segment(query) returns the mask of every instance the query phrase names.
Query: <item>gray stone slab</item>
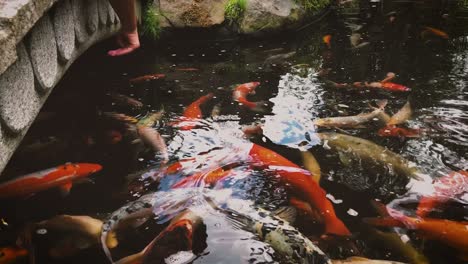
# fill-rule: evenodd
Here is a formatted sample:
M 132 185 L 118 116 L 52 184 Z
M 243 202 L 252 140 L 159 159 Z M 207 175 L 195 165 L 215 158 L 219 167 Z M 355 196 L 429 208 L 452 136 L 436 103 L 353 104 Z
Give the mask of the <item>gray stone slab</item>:
M 7 69 L 0 77 L 0 118 L 4 123 L 4 124 L 12 133 L 19 133 L 31 123 L 42 105 L 39 96 L 34 88 L 34 76 L 32 66 L 24 44 L 20 43 L 17 49 L 18 60 Z
M 75 34 L 76 39 L 79 44 L 82 44 L 88 39 L 87 22 L 88 24 L 86 10 L 85 8 L 87 3 L 83 0 L 72 0 L 72 5 L 74 22 Z
M 30 29 L 36 22 L 57 0 L 0 0 L 0 74 L 4 72 L 10 65 L 16 61 L 16 44 L 27 34 Z
M 109 2 L 109 6 L 108 13 L 110 21 L 112 24 L 116 24 L 117 22 L 117 16 L 114 10 L 110 4 Z
M 99 25 L 99 21 L 98 4 L 96 0 L 81 0 L 86 2 L 86 6 L 87 24 L 87 29 L 89 34 L 91 34 L 95 33 L 98 29 Z
M 36 88 L 42 92 L 46 91 L 53 87 L 57 79 L 58 68 L 57 45 L 53 26 L 48 14 L 46 14 L 35 25 L 31 32 L 29 46 L 30 58 L 36 78 L 39 84 Z
M 108 13 L 108 2 L 105 0 L 97 0 L 98 7 L 99 21 L 100 25 L 107 25 L 110 21 Z
M 58 50 L 58 54 L 60 55 L 60 59 L 64 62 L 66 62 L 72 58 L 73 53 L 75 49 L 75 38 L 73 10 L 71 5 L 70 0 L 61 0 L 57 5 L 55 9 L 53 20 L 54 30 L 56 32 L 55 37 Z

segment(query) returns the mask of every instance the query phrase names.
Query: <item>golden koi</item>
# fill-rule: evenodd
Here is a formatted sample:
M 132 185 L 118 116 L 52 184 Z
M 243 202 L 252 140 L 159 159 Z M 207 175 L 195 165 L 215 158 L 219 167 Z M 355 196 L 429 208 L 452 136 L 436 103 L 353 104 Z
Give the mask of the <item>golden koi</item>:
M 373 111 L 369 113 L 362 113 L 358 115 L 354 116 L 335 117 L 325 118 L 318 119 L 314 121 L 314 125 L 322 127 L 356 127 L 368 122 L 380 115 L 388 101 L 384 100 L 378 103 L 378 108 Z

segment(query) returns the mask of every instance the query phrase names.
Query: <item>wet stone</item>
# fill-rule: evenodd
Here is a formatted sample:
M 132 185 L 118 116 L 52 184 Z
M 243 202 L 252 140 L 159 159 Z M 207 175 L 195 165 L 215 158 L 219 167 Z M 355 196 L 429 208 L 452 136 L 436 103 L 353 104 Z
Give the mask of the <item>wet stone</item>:
M 54 15 L 53 22 L 55 31 L 58 34 L 55 34 L 56 42 L 59 54 L 61 59 L 66 62 L 72 58 L 73 53 L 75 49 L 75 37 L 73 15 L 73 11 L 72 6 L 69 0 L 62 0 L 57 4 Z
M 99 21 L 101 25 L 107 25 L 110 21 L 110 17 L 108 9 L 110 4 L 109 3 L 107 0 L 98 0 L 98 5 Z
M 109 2 L 108 13 L 108 15 L 111 23 L 114 24 L 115 24 L 119 21 L 117 21 L 117 16 L 114 10 L 110 4 Z
M 53 87 L 56 81 L 58 69 L 57 48 L 55 40 L 55 35 L 52 23 L 48 15 L 44 15 L 36 24 L 32 30 L 29 45 L 30 56 L 35 75 L 39 85 L 38 89 L 42 91 L 46 91 Z
M 87 23 L 87 27 L 88 33 L 92 34 L 96 32 L 98 28 L 99 24 L 98 4 L 96 0 L 86 0 L 86 5 Z
M 73 11 L 74 25 L 76 40 L 81 44 L 85 42 L 88 38 L 87 25 L 87 16 L 85 8 L 86 6 L 86 2 L 88 1 L 80 0 L 72 0 L 72 7 Z
M 29 125 L 34 119 L 41 106 L 40 98 L 34 88 L 34 76 L 32 66 L 24 44 L 19 44 L 17 49 L 18 53 L 18 60 L 8 68 L 2 76 L 0 76 L 0 117 L 8 129 L 14 133 L 19 133 Z

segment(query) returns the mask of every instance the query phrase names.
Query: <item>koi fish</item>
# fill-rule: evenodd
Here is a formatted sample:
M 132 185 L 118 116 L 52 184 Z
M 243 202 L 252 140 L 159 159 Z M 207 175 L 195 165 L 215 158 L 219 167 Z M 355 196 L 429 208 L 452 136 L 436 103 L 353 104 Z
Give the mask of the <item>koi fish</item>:
M 415 248 L 414 248 L 412 244 L 407 241 L 403 242 L 401 235 L 397 233 L 389 232 L 383 232 L 372 227 L 368 227 L 366 230 L 366 234 L 372 243 L 376 241 L 382 244 L 387 248 L 394 252 L 410 263 L 419 264 L 427 264 L 430 262 L 425 255 Z M 390 217 L 389 213 L 386 206 L 382 203 L 372 199 L 371 204 L 377 212 L 380 217 Z
M 468 227 L 468 222 L 459 222 L 442 219 L 418 218 L 409 217 L 395 210 L 388 209 L 390 213 L 391 217 L 383 218 L 365 218 L 364 221 L 369 224 L 376 226 L 391 227 L 400 227 L 415 230 L 422 234 L 429 239 L 438 240 L 458 250 L 462 255 L 463 260 L 467 260 L 468 248 Z
M 325 43 L 329 49 L 330 47 L 331 49 L 331 40 L 332 36 L 330 34 L 326 34 L 328 35 L 323 36 L 322 41 L 323 39 L 323 43 Z
M 308 151 L 301 151 L 301 155 L 304 167 L 311 173 L 313 179 L 318 183 L 320 182 L 321 174 L 321 169 L 319 164 L 313 154 Z
M 247 204 L 248 201 L 232 198 L 230 202 L 239 210 L 234 210 L 228 205 L 228 209 L 219 209 L 226 212 L 226 215 L 233 225 L 241 229 L 256 233 L 259 237 L 261 241 L 268 243 L 275 251 L 285 258 L 285 263 L 301 263 L 303 264 L 310 263 L 325 264 L 323 263 L 331 264 L 330 260 L 327 255 L 308 238 L 290 224 L 296 218 L 296 213 L 294 209 L 290 207 L 281 208 L 273 212 L 267 211 L 261 208 L 253 208 Z
M 148 81 L 157 80 L 165 78 L 165 74 L 148 74 L 150 75 L 146 75 L 134 78 L 129 80 L 131 84 L 136 84 Z
M 373 111 L 369 113 L 362 113 L 358 115 L 354 116 L 335 117 L 325 118 L 318 119 L 314 121 L 315 126 L 328 127 L 354 127 L 359 126 L 370 121 L 374 118 L 380 115 L 387 103 L 387 99 L 377 102 L 378 108 Z
M 220 167 L 210 171 L 206 172 L 202 172 L 196 173 L 191 176 L 187 177 L 183 179 L 177 183 L 171 186 L 171 188 L 179 188 L 196 187 L 208 185 L 209 186 L 214 184 L 225 178 L 231 174 L 232 170 L 225 166 L 224 167 Z
M 16 263 L 16 261 L 25 257 L 28 255 L 28 251 L 26 249 L 15 247 L 3 247 L 5 248 L 0 248 L 0 264 L 11 264 Z
M 431 27 L 426 26 L 424 31 L 421 32 L 421 36 L 424 38 L 426 35 L 430 33 L 431 34 L 440 37 L 444 39 L 448 39 L 449 37 L 449 35 L 445 32 L 441 30 Z
M 260 84 L 260 82 L 252 82 L 248 83 L 242 84 L 236 87 L 233 92 L 233 96 L 234 100 L 240 103 L 244 106 L 248 108 L 253 111 L 260 112 L 264 111 L 264 110 L 261 105 L 263 103 L 259 102 L 252 102 L 247 100 L 246 97 L 250 94 L 255 94 L 255 90 Z
M 188 106 L 186 108 L 183 113 L 183 119 L 175 123 L 177 125 L 183 124 L 182 126 L 180 126 L 181 131 L 182 130 L 190 130 L 192 129 L 197 125 L 193 124 L 184 124 L 182 123 L 193 121 L 197 119 L 201 119 L 203 114 L 202 113 L 200 106 L 208 101 L 214 97 L 214 93 L 210 93 L 208 94 L 200 97 L 200 98 L 193 102 Z
M 143 126 L 138 126 L 137 128 L 138 134 L 142 141 L 147 145 L 152 148 L 154 152 L 159 152 L 162 157 L 164 163 L 165 163 L 169 160 L 169 156 L 166 144 L 164 140 L 157 130 L 149 127 Z
M 366 88 L 381 89 L 393 92 L 407 92 L 412 90 L 410 88 L 403 85 L 390 82 L 355 82 L 354 81 L 353 86 L 357 88 Z
M 382 89 L 394 92 L 408 92 L 412 90 L 409 87 L 399 84 L 391 82 L 384 82 L 380 84 Z
M 200 105 L 204 104 L 206 102 L 214 97 L 214 95 L 213 93 L 209 93 L 209 94 L 203 96 L 198 99 L 192 103 L 187 107 L 186 108 L 183 114 L 183 115 L 185 118 L 194 119 L 198 119 L 202 118 L 202 113 L 200 107 Z
M 174 218 L 168 226 L 143 250 L 142 263 L 164 263 L 166 258 L 181 251 L 193 251 L 193 254 L 199 254 L 202 249 L 196 246 L 196 243 L 206 243 L 197 239 L 201 235 L 207 237 L 202 218 L 190 210 L 186 210 Z
M 428 264 L 429 260 L 420 252 L 416 249 L 409 243 L 404 243 L 400 235 L 396 233 L 387 232 L 383 232 L 379 230 L 373 228 L 369 228 L 369 232 L 368 236 L 371 242 L 375 242 L 376 241 L 385 245 L 385 247 L 396 253 L 404 259 L 410 263 L 421 264 Z
M 133 98 L 129 97 L 128 96 L 116 93 L 111 93 L 110 96 L 113 101 L 117 104 L 121 106 L 133 108 L 138 109 L 142 108 L 144 105 L 143 103 Z
M 432 209 L 438 205 L 447 201 L 452 198 L 464 193 L 468 192 L 468 171 L 459 171 L 457 172 L 453 172 L 446 176 L 441 178 L 437 179 L 433 184 L 435 191 L 433 195 L 421 198 L 417 210 L 417 216 L 423 217 L 427 215 Z
M 151 113 L 146 116 L 145 117 L 140 119 L 136 124 L 139 126 L 153 127 L 159 120 L 161 120 L 164 115 L 165 111 L 163 108 L 162 110 L 161 110 L 157 112 Z
M 312 177 L 308 171 L 302 169 L 297 165 L 277 153 L 273 151 L 255 144 L 254 143 L 251 149 L 249 155 L 255 163 L 265 165 L 270 169 L 274 170 L 281 178 L 282 181 L 291 187 L 294 191 L 298 193 L 299 197 L 319 210 L 321 215 L 325 220 L 325 233 L 329 234 L 344 235 L 350 235 L 350 232 L 341 220 L 336 215 L 332 204 L 326 197 L 326 193 Z
M 84 163 L 68 163 L 54 168 L 53 168 L 25 175 L 15 179 L 0 184 L 0 198 L 6 198 L 26 196 L 55 187 L 59 187 L 64 193 L 68 193 L 72 187 L 72 182 L 78 180 L 82 179 L 92 174 L 101 170 L 102 166 L 98 164 Z
M 378 130 L 378 135 L 384 137 L 392 137 L 411 138 L 416 138 L 421 136 L 421 130 L 419 129 L 404 128 L 393 126 L 387 126 L 382 128 Z
M 409 119 L 410 119 L 413 112 L 411 106 L 410 102 L 408 101 L 398 112 L 393 115 L 387 123 L 387 126 L 393 126 L 404 123 L 405 122 Z
M 419 180 L 422 175 L 419 171 L 416 166 L 412 166 L 409 161 L 403 158 L 386 148 L 364 139 L 352 136 L 336 133 L 317 133 L 318 136 L 324 143 L 328 147 L 332 150 L 345 155 L 351 154 L 350 158 L 355 159 L 373 164 L 376 164 L 383 168 L 391 167 L 393 172 L 397 175 L 400 175 L 404 177 L 410 177 Z

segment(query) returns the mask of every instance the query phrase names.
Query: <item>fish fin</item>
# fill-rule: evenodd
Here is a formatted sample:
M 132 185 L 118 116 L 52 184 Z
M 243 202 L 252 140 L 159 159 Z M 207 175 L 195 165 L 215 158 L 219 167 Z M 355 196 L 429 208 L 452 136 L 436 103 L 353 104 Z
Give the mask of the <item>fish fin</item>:
M 106 243 L 107 248 L 112 249 L 118 246 L 119 243 L 117 237 L 116 233 L 113 231 L 109 231 L 106 236 L 105 241 L 105 245 Z
M 293 223 L 295 222 L 297 215 L 297 210 L 295 207 L 291 206 L 284 206 L 274 211 L 273 214 L 277 217 L 282 219 L 292 224 Z
M 375 225 L 373 226 L 392 227 L 405 227 L 405 225 L 399 220 L 395 219 L 391 217 L 383 217 L 381 218 L 363 218 L 363 222 L 365 222 L 366 224 Z
M 386 99 L 382 99 L 384 100 L 379 100 L 376 102 L 376 106 L 377 105 L 379 109 L 381 109 L 385 108 L 388 103 L 388 100 Z
M 235 212 L 228 210 L 224 210 L 226 213 L 226 218 L 229 223 L 235 228 L 242 230 L 252 230 L 253 226 L 254 226 L 254 222 L 248 218 Z
M 60 190 L 62 195 L 65 196 L 69 194 L 71 189 L 73 185 L 73 183 L 71 182 L 67 182 L 69 183 L 66 183 L 60 186 L 59 187 Z

